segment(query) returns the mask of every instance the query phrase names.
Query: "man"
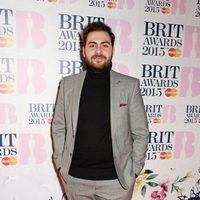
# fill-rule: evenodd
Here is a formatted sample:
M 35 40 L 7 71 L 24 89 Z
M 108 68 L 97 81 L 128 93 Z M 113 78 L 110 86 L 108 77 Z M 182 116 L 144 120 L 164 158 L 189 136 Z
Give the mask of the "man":
M 143 168 L 146 155 L 148 136 L 148 129 L 144 106 L 139 87 L 139 81 L 135 78 L 130 77 L 111 71 L 115 37 L 110 28 L 102 22 L 94 22 L 89 24 L 83 29 L 81 37 L 82 48 L 81 54 L 86 70 L 79 74 L 64 78 L 61 82 L 58 94 L 52 126 L 52 133 L 54 144 L 54 159 L 56 167 L 60 173 L 60 175 L 68 200 L 101 200 L 131 200 L 135 179 Z

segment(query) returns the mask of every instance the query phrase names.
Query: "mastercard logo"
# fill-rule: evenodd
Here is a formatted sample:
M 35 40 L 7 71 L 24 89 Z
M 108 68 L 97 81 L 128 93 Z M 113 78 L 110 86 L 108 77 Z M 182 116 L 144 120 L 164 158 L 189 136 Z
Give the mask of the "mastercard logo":
M 108 2 L 107 5 L 108 9 L 109 8 L 115 9 L 117 6 L 118 5 L 114 2 Z
M 173 97 L 177 96 L 177 92 L 178 94 L 177 89 L 173 88 L 167 88 L 165 91 L 165 95 L 168 97 Z
M 153 121 L 153 123 L 160 123 L 161 121 L 161 119 L 159 118 L 154 118 Z
M 172 153 L 170 152 L 161 152 L 160 155 L 160 159 L 164 160 L 165 159 L 170 159 L 172 157 Z
M 170 8 L 164 7 L 161 9 L 161 12 L 164 14 L 169 14 L 170 12 Z
M 181 50 L 178 48 L 170 48 L 168 51 L 169 56 L 172 57 L 180 57 L 181 55 Z
M 9 37 L 0 37 L 0 47 L 12 47 L 13 45 L 13 39 Z
M 15 165 L 17 164 L 17 158 L 15 157 L 6 157 L 2 158 L 2 161 L 1 161 L 4 166 Z
M 0 94 L 10 94 L 14 93 L 15 89 L 13 84 L 0 84 Z

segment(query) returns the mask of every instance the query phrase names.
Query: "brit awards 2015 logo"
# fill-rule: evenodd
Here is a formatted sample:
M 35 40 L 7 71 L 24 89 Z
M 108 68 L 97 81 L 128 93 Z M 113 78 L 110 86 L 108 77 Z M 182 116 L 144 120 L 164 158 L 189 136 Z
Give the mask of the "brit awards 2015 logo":
M 181 68 L 180 66 L 164 65 L 165 66 L 153 64 L 142 64 L 142 73 L 140 81 L 141 92 L 143 96 L 147 96 L 158 97 L 165 95 L 167 97 L 173 97 L 177 96 L 177 89 L 179 85 L 179 79 Z
M 15 92 L 15 85 L 16 79 L 14 71 L 14 58 L 0 58 L 0 69 L 1 67 L 0 74 L 0 94 L 11 94 Z
M 186 108 L 184 122 L 186 124 L 200 124 L 200 105 L 196 105 L 190 104 L 191 105 L 186 105 Z
M 14 40 L 13 19 L 13 11 L 12 9 L 8 9 L 0 8 L 0 47 L 12 47 L 14 44 Z
M 145 109 L 149 125 L 150 124 L 160 124 L 169 123 L 171 124 L 176 122 L 176 107 L 173 105 L 169 105 L 151 104 L 147 104 L 149 105 L 145 105 Z
M 169 14 L 171 11 L 171 0 L 146 0 L 145 3 L 145 12 L 158 13 Z
M 147 56 L 157 56 L 162 57 L 166 56 L 175 57 L 180 57 L 182 53 L 181 54 L 181 49 L 183 45 L 183 35 L 184 25 L 180 24 L 165 23 L 157 22 L 145 21 L 144 24 L 144 39 L 142 45 L 142 55 Z
M 51 124 L 55 105 L 53 104 L 34 103 L 32 103 L 28 105 L 28 109 L 30 114 L 29 115 L 29 121 L 28 123 L 32 125 L 36 125 Z
M 167 65 L 146 64 L 142 64 L 142 70 L 141 74 L 140 83 L 141 92 L 143 96 L 159 97 L 163 96 L 170 97 L 178 97 L 176 96 L 183 97 L 187 96 L 190 97 L 195 97 L 200 95 L 199 85 L 200 77 L 200 69 L 196 67 L 175 66 Z
M 160 159 L 162 160 L 167 159 L 171 159 L 172 157 L 172 153 L 174 146 L 174 138 L 175 136 L 174 131 L 150 131 L 149 134 L 149 138 L 147 154 L 147 160 L 155 160 Z
M 149 138 L 147 156 L 147 160 L 154 160 L 161 159 L 159 160 L 176 159 L 189 158 L 193 156 L 195 153 L 195 133 L 190 131 L 175 131 L 171 130 L 173 131 L 150 131 L 149 134 Z
M 100 21 L 104 22 L 104 18 L 103 17 L 85 16 L 84 17 L 80 15 L 61 14 L 59 14 L 59 20 L 60 22 L 59 27 L 60 33 L 58 39 L 58 50 L 63 51 L 80 51 L 80 47 L 79 34 L 80 30 L 82 30 L 84 26 L 85 25 L 94 21 Z
M 5 166 L 12 166 L 17 164 L 17 157 L 18 153 L 17 144 L 17 134 L 15 133 L 10 133 L 12 132 L 6 133 L 2 133 L 1 131 L 0 136 L 0 156 L 1 164 Z
M 145 105 L 145 111 L 147 116 L 148 122 L 149 124 L 153 123 L 155 124 L 159 124 L 161 123 L 162 113 L 161 108 L 162 110 L 162 105 Z

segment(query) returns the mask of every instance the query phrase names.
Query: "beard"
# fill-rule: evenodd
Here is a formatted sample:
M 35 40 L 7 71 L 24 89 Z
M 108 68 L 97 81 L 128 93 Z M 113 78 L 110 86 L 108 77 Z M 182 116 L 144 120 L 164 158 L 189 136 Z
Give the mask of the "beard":
M 84 60 L 84 64 L 86 68 L 90 68 L 93 71 L 97 73 L 101 73 L 105 71 L 105 70 L 111 66 L 112 62 L 111 63 L 112 55 L 110 59 L 106 60 L 106 57 L 102 55 L 94 55 L 93 57 L 92 55 L 91 61 L 87 58 L 85 56 Z M 101 58 L 102 56 L 105 60 L 105 62 L 101 63 L 96 62 L 98 63 L 93 62 L 93 59 L 97 58 L 99 57 Z

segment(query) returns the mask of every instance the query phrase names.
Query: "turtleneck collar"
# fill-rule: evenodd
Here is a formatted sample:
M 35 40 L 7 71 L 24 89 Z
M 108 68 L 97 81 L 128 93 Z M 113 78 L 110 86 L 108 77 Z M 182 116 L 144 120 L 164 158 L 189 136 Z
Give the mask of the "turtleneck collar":
M 102 72 L 96 73 L 98 72 L 93 71 L 91 68 L 87 68 L 87 71 L 86 76 L 90 77 L 91 78 L 100 79 L 104 79 L 105 77 L 105 79 L 110 77 L 110 71 L 112 67 L 112 64 L 109 64 L 111 65 Z

